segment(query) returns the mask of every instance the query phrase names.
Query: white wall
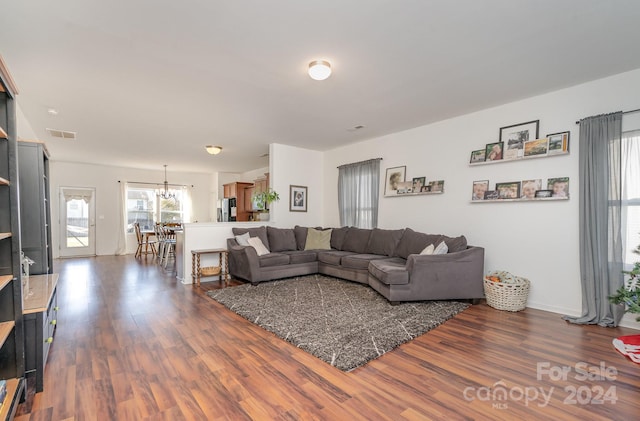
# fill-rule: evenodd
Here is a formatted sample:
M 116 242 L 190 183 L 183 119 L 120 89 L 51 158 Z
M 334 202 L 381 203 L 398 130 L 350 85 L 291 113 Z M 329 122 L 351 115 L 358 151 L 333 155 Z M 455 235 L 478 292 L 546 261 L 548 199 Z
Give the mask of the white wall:
M 155 183 L 161 183 L 164 179 L 164 170 L 152 171 L 118 167 L 75 163 L 57 162 L 53 156 L 50 165 L 50 178 L 53 258 L 59 257 L 59 191 L 60 187 L 88 187 L 95 188 L 96 222 L 96 255 L 114 255 L 117 248 L 117 242 L 119 219 L 118 207 L 120 190 L 118 181 L 131 181 Z M 180 173 L 173 172 L 168 174 L 168 181 L 173 184 L 193 185 L 192 192 L 192 221 L 206 222 L 210 220 L 210 200 L 213 178 L 210 174 Z M 133 234 L 129 240 L 130 245 L 129 249 L 135 250 L 136 241 Z
M 410 227 L 420 231 L 454 236 L 464 234 L 471 244 L 485 247 L 485 270 L 503 269 L 530 279 L 532 283 L 528 306 L 565 314 L 578 315 L 581 311 L 581 296 L 578 243 L 578 143 L 579 127 L 574 123 L 583 117 L 620 110 L 637 109 L 640 105 L 640 69 L 608 78 L 401 132 L 333 150 L 324 154 L 324 188 L 323 225 L 336 227 L 339 223 L 337 208 L 337 165 L 381 156 L 381 192 L 379 222 L 381 228 Z M 471 151 L 483 148 L 486 143 L 498 141 L 499 127 L 540 119 L 540 138 L 549 133 L 571 131 L 570 155 L 472 167 L 468 165 Z M 570 200 L 549 202 L 470 203 L 473 180 L 490 180 L 490 184 L 534 178 L 559 177 L 570 176 Z M 407 179 L 424 175 L 429 180 L 445 179 L 445 193 L 440 195 L 383 198 L 385 168 L 407 165 Z
M 281 227 L 294 227 L 295 225 L 312 226 L 322 225 L 325 202 L 324 189 L 323 165 L 324 157 L 322 152 L 305 149 L 279 144 L 270 144 L 270 179 L 271 187 L 280 195 L 280 201 L 270 204 L 270 221 L 275 225 Z M 307 212 L 290 212 L 290 185 L 307 186 Z

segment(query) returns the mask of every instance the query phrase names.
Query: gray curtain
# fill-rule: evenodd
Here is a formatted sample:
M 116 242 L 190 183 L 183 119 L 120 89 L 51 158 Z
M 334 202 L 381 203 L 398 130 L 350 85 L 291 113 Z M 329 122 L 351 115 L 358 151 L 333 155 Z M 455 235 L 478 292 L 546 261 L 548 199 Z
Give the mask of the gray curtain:
M 576 318 L 565 316 L 565 320 L 580 324 L 596 324 L 609 327 L 617 326 L 623 314 L 623 306 L 610 304 L 608 299 L 623 283 L 621 212 L 621 150 L 622 112 L 586 118 L 580 121 L 579 152 L 579 197 L 580 263 L 582 290 L 582 315 Z
M 352 226 L 362 228 L 376 228 L 378 220 L 379 185 L 380 173 L 380 159 L 373 159 L 371 160 L 349 164 L 338 167 L 339 171 L 338 188 L 338 198 L 340 221 L 341 226 Z

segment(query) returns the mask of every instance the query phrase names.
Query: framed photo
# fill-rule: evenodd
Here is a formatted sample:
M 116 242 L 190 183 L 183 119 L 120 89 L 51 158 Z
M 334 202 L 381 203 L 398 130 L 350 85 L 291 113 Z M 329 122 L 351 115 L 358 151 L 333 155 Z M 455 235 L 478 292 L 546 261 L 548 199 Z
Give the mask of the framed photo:
M 384 196 L 397 195 L 398 183 L 401 182 L 405 182 L 406 166 L 397 166 L 399 167 L 388 168 L 386 169 L 385 182 L 385 187 Z
M 537 191 L 541 190 L 542 186 L 542 179 L 531 179 L 529 180 L 523 180 L 521 183 L 521 199 L 533 199 L 536 197 L 535 194 Z
M 430 186 L 426 185 L 428 186 L 422 186 L 420 190 L 420 192 L 425 193 L 430 192 Z
M 482 180 L 480 181 L 474 181 L 473 183 L 472 196 L 472 200 L 484 200 L 485 198 L 485 192 L 488 191 L 489 184 L 489 180 Z
M 499 196 L 499 192 L 496 190 L 487 190 L 484 195 L 484 200 L 495 200 L 500 198 Z
M 443 192 L 444 190 L 444 180 L 439 180 L 437 181 L 430 181 L 428 185 L 429 187 L 429 191 L 432 192 Z
M 503 160 L 510 160 L 517 159 L 522 157 L 524 153 L 524 144 L 520 142 L 517 143 L 505 144 L 503 154 Z
M 552 197 L 553 190 L 539 190 L 535 192 L 535 198 L 547 198 Z
M 538 139 L 539 133 L 539 120 L 536 120 L 523 123 L 502 127 L 499 132 L 499 141 L 505 143 L 508 147 L 513 146 L 518 149 L 521 149 L 526 141 Z
M 518 199 L 520 196 L 520 189 L 521 185 L 520 182 L 505 182 L 501 183 L 496 183 L 496 190 L 498 193 L 500 199 Z
M 546 136 L 549 140 L 548 155 L 553 155 L 567 153 L 569 152 L 569 144 L 570 132 L 564 132 L 549 134 Z
M 302 186 L 290 185 L 290 211 L 297 212 L 307 212 L 308 203 L 307 190 L 307 186 Z
M 401 194 L 408 194 L 413 192 L 413 183 L 410 181 L 404 181 L 402 182 L 398 182 L 397 185 L 397 189 L 396 194 L 400 195 Z
M 414 177 L 413 180 L 413 184 L 412 189 L 413 193 L 417 193 L 422 191 L 422 187 L 426 186 L 425 185 L 426 178 L 424 177 Z
M 486 150 L 482 149 L 484 150 L 480 150 L 472 151 L 470 161 L 470 163 L 485 162 Z
M 557 178 L 549 178 L 547 181 L 547 189 L 551 191 L 552 193 L 551 197 L 560 198 L 569 198 L 569 177 L 561 177 Z
M 532 140 L 525 142 L 524 147 L 524 156 L 527 157 L 542 155 L 547 155 L 548 147 L 548 139 L 546 138 L 540 139 Z
M 496 142 L 494 143 L 490 143 L 486 145 L 485 150 L 485 161 L 492 161 L 501 160 L 503 157 L 503 150 L 504 142 Z

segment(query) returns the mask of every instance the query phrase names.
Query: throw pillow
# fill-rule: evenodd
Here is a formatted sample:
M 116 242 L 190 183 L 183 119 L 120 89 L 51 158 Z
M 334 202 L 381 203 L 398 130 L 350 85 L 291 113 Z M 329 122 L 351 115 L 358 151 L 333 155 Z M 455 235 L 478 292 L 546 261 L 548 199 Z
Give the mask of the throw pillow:
M 433 244 L 431 244 L 422 250 L 420 254 L 423 255 L 430 255 L 434 254 L 434 252 L 435 248 Z
M 267 234 L 269 242 L 269 250 L 273 252 L 292 251 L 297 249 L 295 234 L 293 229 L 285 228 L 277 228 L 269 226 L 267 228 Z
M 438 255 L 439 254 L 447 254 L 448 250 L 448 246 L 447 245 L 443 240 L 435 249 L 433 253 L 434 254 Z
M 255 248 L 258 256 L 263 256 L 261 255 L 269 254 L 269 250 L 268 250 L 260 239 L 259 237 L 250 237 L 248 240 L 249 245 Z
M 250 245 L 248 241 L 250 237 L 250 234 L 247 232 L 241 235 L 236 235 L 235 238 L 238 245 L 243 246 L 248 246 Z
M 332 229 L 321 230 L 310 228 L 308 230 L 305 247 L 305 250 L 331 250 L 331 245 L 330 245 Z

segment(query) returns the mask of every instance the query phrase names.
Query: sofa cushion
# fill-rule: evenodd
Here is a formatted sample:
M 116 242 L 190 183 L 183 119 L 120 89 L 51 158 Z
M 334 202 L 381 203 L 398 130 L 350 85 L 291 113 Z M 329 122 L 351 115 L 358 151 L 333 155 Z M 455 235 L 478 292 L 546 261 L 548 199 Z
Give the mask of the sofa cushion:
M 294 228 L 294 233 L 296 241 L 297 249 L 298 250 L 304 250 L 305 247 L 308 228 L 297 225 Z
M 341 264 L 341 260 L 344 256 L 348 256 L 356 254 L 356 253 L 344 251 L 332 250 L 329 251 L 321 250 L 318 253 L 318 261 L 329 264 L 338 266 Z
M 444 240 L 448 247 L 448 252 L 450 253 L 462 251 L 467 249 L 467 241 L 466 236 L 462 235 L 454 238 L 444 236 Z
M 261 226 L 259 227 L 246 228 L 232 227 L 232 231 L 234 235 L 240 235 L 244 234 L 248 232 L 251 237 L 256 237 L 260 238 L 263 244 L 270 250 L 270 245 L 268 239 L 267 231 L 266 226 Z
M 394 230 L 389 230 L 374 228 L 369 239 L 366 251 L 368 253 L 380 255 L 393 256 L 396 248 L 404 232 L 404 229 Z
M 383 283 L 389 285 L 394 285 L 409 284 L 409 273 L 406 268 L 406 260 L 398 257 L 391 258 L 374 260 L 370 261 L 368 269 L 371 276 L 373 276 Z
M 294 251 L 285 251 L 281 253 L 290 256 L 290 264 L 305 263 L 315 262 L 317 259 L 317 252 L 314 250 L 298 250 Z
M 331 248 L 338 250 L 342 250 L 345 238 L 348 231 L 350 227 L 342 227 L 333 229 L 331 237 L 331 243 L 330 241 Z
M 308 231 L 305 245 L 304 250 L 331 250 L 330 241 L 332 229 L 327 229 L 323 230 L 319 229 L 309 228 Z
M 296 225 L 293 230 L 294 230 L 295 239 L 296 239 L 297 250 L 304 250 L 305 248 L 306 241 L 308 230 L 310 228 Z M 319 230 L 323 230 L 323 228 L 321 227 L 315 227 L 315 229 Z
M 269 242 L 269 248 L 272 252 L 289 251 L 297 249 L 296 238 L 293 229 L 285 229 L 268 226 L 267 229 L 267 234 Z
M 348 251 L 358 253 L 365 253 L 366 251 L 369 240 L 372 230 L 350 227 L 347 232 L 344 242 L 341 249 L 344 251 Z
M 370 261 L 384 258 L 386 257 L 382 255 L 372 254 L 355 254 L 351 255 L 342 257 L 340 264 L 342 267 L 352 269 L 367 269 Z
M 236 235 L 235 237 L 236 242 L 237 240 L 238 245 L 243 246 L 249 246 L 248 239 L 250 238 L 250 234 L 247 232 L 241 235 Z
M 419 233 L 409 228 L 406 228 L 399 243 L 398 244 L 395 251 L 394 256 L 406 259 L 411 254 L 420 254 L 422 250 L 430 244 L 437 244 L 442 241 L 443 237 L 442 235 L 435 235 Z
M 270 252 L 267 247 L 263 244 L 259 237 L 250 237 L 248 240 L 249 246 L 253 247 L 255 249 L 258 256 L 269 254 Z
M 267 267 L 287 265 L 290 263 L 290 256 L 282 253 L 271 253 L 259 257 L 259 263 L 260 267 Z
M 443 241 L 438 244 L 438 245 L 434 250 L 432 254 L 436 255 L 447 254 L 448 250 L 448 247 L 445 241 Z
M 433 244 L 430 244 L 426 247 L 420 253 L 420 255 L 430 255 L 434 254 L 435 248 Z

